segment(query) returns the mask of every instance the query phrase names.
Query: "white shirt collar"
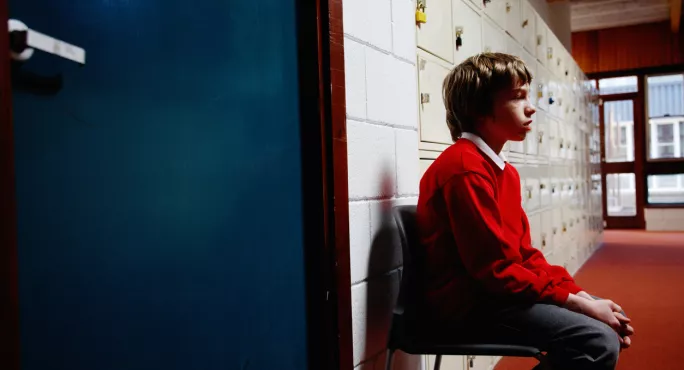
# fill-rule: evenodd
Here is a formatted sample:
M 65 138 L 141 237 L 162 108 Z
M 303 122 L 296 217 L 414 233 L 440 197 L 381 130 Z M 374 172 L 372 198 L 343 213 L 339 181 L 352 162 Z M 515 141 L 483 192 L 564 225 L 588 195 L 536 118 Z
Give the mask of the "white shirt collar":
M 472 142 L 483 152 L 502 170 L 505 168 L 506 158 L 503 153 L 497 154 L 485 143 L 483 139 L 476 135 L 468 132 L 463 132 L 460 138 L 466 139 Z

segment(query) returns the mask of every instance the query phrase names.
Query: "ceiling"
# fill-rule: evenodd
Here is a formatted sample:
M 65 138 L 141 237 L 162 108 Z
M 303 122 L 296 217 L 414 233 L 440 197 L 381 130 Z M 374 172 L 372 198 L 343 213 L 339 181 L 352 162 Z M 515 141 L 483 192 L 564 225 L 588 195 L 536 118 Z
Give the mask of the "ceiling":
M 599 29 L 655 22 L 667 20 L 670 18 L 670 5 L 668 0 L 571 0 L 571 28 L 573 32 Z

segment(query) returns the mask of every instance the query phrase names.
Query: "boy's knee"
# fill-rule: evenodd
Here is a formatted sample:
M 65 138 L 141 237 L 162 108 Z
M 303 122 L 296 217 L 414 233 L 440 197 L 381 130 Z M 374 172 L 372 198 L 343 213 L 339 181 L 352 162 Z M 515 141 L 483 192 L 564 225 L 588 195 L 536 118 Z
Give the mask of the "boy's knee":
M 591 339 L 588 341 L 586 350 L 596 363 L 600 364 L 600 368 L 605 369 L 614 369 L 617 363 L 620 352 L 620 342 L 617 333 L 611 328 L 609 326 L 602 323 L 596 323 L 599 324 L 591 328 Z

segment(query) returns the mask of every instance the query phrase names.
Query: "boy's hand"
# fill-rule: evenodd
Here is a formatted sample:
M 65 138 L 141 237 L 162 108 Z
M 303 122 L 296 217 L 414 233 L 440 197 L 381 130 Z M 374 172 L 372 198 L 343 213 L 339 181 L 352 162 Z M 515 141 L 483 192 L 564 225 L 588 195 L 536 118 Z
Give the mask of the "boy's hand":
M 629 319 L 621 315 L 620 316 L 624 321 L 618 318 L 619 311 L 623 311 L 620 306 L 609 300 L 585 300 L 581 303 L 582 307 L 582 313 L 588 316 L 605 323 L 615 330 L 619 334 L 622 332 L 623 322 L 628 323 Z
M 596 299 L 585 291 L 580 291 L 582 292 L 577 293 L 578 296 L 589 300 L 593 301 Z

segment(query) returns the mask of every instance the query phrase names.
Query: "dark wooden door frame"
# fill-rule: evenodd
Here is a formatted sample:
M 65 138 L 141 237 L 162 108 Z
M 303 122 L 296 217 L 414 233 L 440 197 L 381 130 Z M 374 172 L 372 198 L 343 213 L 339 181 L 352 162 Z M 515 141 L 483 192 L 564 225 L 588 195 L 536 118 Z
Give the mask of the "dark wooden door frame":
M 644 211 L 646 183 L 644 173 L 645 143 L 644 104 L 638 93 L 626 93 L 602 96 L 599 110 L 601 151 L 601 165 L 603 216 L 606 228 L 613 229 L 645 229 L 645 216 Z M 621 101 L 630 100 L 633 104 L 633 112 L 634 124 L 633 128 L 634 162 L 609 163 L 605 161 L 605 145 L 606 135 L 604 106 L 606 102 Z M 609 216 L 607 208 L 607 196 L 608 198 L 606 175 L 615 173 L 635 173 L 635 179 L 636 216 L 631 217 Z
M 298 20 L 299 65 L 300 79 L 302 127 L 302 140 L 304 200 L 310 210 L 305 216 L 308 227 L 306 249 L 308 316 L 309 369 L 352 370 L 353 366 L 349 224 L 348 169 L 347 156 L 344 39 L 342 16 L 342 0 L 297 0 Z M 309 7 L 309 11 L 302 10 Z
M 344 55 L 341 0 L 296 1 L 300 97 L 302 172 L 304 227 L 304 253 L 306 273 L 308 369 L 353 369 L 349 241 L 349 232 Z M 0 50 L 6 55 L 0 58 L 0 300 L 0 368 L 7 370 L 20 370 L 17 226 L 12 108 L 8 36 L 0 37 Z M 0 0 L 0 24 L 8 24 L 8 0 Z

